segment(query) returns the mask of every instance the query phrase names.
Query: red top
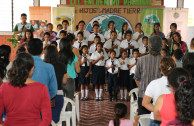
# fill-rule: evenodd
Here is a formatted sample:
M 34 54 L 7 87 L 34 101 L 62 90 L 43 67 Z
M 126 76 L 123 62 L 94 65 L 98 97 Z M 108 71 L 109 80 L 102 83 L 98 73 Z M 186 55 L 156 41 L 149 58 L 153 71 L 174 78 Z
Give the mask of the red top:
M 21 88 L 17 87 L 14 87 L 7 82 L 1 85 L 0 90 L 0 115 L 2 115 L 5 107 L 6 111 L 6 116 L 4 124 L 4 126 L 48 126 L 51 124 L 52 118 L 50 100 L 49 93 L 48 93 L 46 85 L 37 82 L 33 83 L 27 84 L 27 86 Z M 41 113 L 42 119 L 41 121 L 40 113 Z M 0 124 L 2 124 L 1 118 L 0 120 Z
M 161 120 L 162 122 L 160 126 L 166 126 L 169 121 L 172 121 L 176 119 L 177 113 L 175 103 L 174 93 L 170 93 L 172 94 L 167 94 L 163 95 L 163 104 L 161 110 L 159 111 L 161 116 Z

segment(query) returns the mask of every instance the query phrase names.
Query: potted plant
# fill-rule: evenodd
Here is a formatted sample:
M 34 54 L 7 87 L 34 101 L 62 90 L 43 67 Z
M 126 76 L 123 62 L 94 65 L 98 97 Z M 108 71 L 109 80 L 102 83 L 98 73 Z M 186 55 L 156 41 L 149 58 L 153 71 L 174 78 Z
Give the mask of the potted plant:
M 18 36 L 16 35 L 12 35 L 12 38 L 7 38 L 7 41 L 12 43 L 14 50 L 18 45 Z

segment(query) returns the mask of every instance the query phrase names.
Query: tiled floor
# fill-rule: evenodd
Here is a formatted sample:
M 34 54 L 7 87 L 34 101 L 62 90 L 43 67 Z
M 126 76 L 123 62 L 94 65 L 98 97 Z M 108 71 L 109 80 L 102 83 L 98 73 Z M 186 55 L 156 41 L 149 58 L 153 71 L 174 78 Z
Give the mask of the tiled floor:
M 121 101 L 115 102 L 116 101 L 110 102 L 108 100 L 108 93 L 106 92 L 103 93 L 103 96 L 105 100 L 101 101 L 96 101 L 93 99 L 95 96 L 94 92 L 91 91 L 89 94 L 90 94 L 90 100 L 86 101 L 80 101 L 80 122 L 77 122 L 77 126 L 108 126 L 109 121 L 113 119 L 114 119 L 114 106 L 115 104 L 120 102 Z M 130 105 L 129 101 L 127 102 L 122 102 L 127 105 L 128 109 L 128 112 L 126 118 L 129 118 L 129 113 Z

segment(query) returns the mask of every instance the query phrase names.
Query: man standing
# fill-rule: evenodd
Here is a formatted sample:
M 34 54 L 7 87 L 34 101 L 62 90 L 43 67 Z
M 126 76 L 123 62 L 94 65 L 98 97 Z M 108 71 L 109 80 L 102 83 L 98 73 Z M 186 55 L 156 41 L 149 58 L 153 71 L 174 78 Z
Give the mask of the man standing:
M 151 81 L 156 79 L 160 77 L 161 77 L 161 73 L 159 69 L 160 59 L 161 61 L 162 57 L 160 53 L 162 46 L 162 39 L 158 36 L 154 36 L 150 38 L 148 48 L 149 46 L 149 54 L 144 56 L 139 59 L 138 59 L 136 68 L 134 78 L 136 80 L 136 84 L 137 84 L 139 90 L 138 95 L 138 106 L 139 110 L 138 111 L 138 115 L 147 114 L 151 113 L 147 109 L 142 106 L 142 102 L 143 98 L 146 88 Z

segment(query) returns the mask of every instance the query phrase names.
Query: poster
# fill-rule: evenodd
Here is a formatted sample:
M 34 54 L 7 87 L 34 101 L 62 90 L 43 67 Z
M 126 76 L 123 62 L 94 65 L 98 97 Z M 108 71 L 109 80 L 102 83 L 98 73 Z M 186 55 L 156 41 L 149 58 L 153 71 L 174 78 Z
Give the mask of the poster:
M 64 20 L 68 20 L 69 24 L 69 28 L 68 26 L 69 30 L 70 30 L 74 32 L 74 22 L 75 12 L 75 8 L 73 7 L 55 7 L 53 8 L 53 12 L 52 16 L 53 14 L 53 20 L 52 18 L 53 22 L 53 25 L 54 29 L 57 29 L 57 25 L 60 24 L 62 24 L 63 19 Z
M 155 23 L 160 23 L 161 29 L 159 30 L 163 31 L 163 9 L 157 8 L 142 8 L 141 11 L 141 22 L 143 26 L 143 30 L 147 35 L 151 35 L 153 31 L 154 22 Z
M 51 7 L 29 7 L 30 15 L 30 23 L 32 24 L 35 31 L 33 34 L 34 36 L 34 38 L 38 38 L 42 39 L 42 37 L 44 33 L 47 29 L 46 27 L 47 23 L 51 23 Z
M 188 18 L 188 9 L 184 8 L 165 8 L 164 11 L 164 34 L 167 35 L 170 31 L 170 27 L 171 23 L 177 23 L 177 27 L 178 25 L 177 30 L 180 34 L 181 32 L 182 40 L 186 42 L 187 42 L 187 34 Z

